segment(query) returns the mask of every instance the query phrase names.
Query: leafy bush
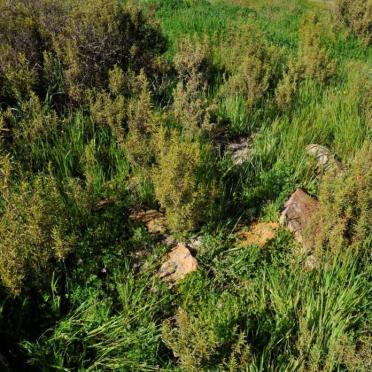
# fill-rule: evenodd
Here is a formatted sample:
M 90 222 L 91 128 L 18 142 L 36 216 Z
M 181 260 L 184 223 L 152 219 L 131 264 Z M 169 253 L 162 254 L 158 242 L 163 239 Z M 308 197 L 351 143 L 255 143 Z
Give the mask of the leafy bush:
M 76 0 L 69 2 L 62 2 L 54 0 L 33 0 L 29 2 L 19 0 L 12 2 L 3 1 L 0 5 L 1 23 L 0 32 L 1 44 L 0 80 L 2 87 L 1 95 L 7 98 L 25 98 L 33 89 L 40 93 L 45 93 L 45 86 L 51 83 L 46 80 L 52 75 L 61 76 L 58 60 L 62 65 L 64 82 L 70 97 L 75 100 L 82 100 L 85 88 L 106 88 L 108 84 L 108 71 L 118 64 L 125 72 L 131 69 L 138 72 L 142 68 L 149 72 L 154 70 L 157 56 L 165 50 L 165 42 L 155 22 L 146 18 L 140 9 L 129 3 L 123 4 L 115 0 L 84 1 Z
M 35 93 L 31 92 L 28 99 L 20 102 L 18 110 L 8 110 L 4 112 L 3 116 L 6 128 L 8 129 L 12 139 L 12 144 L 17 153 L 20 158 L 23 157 L 23 160 L 30 159 L 33 147 L 34 148 L 43 141 L 46 141 L 51 134 L 57 132 L 62 126 L 62 122 L 55 111 L 47 104 L 43 103 Z
M 191 371 L 209 368 L 227 370 L 240 370 L 246 368 L 251 362 L 251 353 L 249 345 L 245 342 L 243 333 L 239 333 L 238 326 L 238 319 L 240 311 L 240 307 L 239 300 L 235 299 L 228 293 L 223 293 L 218 299 L 213 294 L 207 303 L 200 302 L 197 313 L 197 316 L 189 314 L 181 308 L 177 311 L 174 321 L 170 320 L 166 320 L 163 324 L 162 331 L 162 337 L 167 346 L 172 349 L 174 356 L 179 360 L 179 364 L 182 370 Z
M 372 180 L 372 145 L 367 142 L 358 153 L 347 171 L 340 175 L 332 171 L 326 176 L 322 182 L 320 190 L 320 205 L 319 210 L 315 215 L 308 232 L 309 236 L 313 238 L 315 250 L 319 256 L 325 255 L 332 257 L 344 252 L 355 254 L 364 254 L 372 242 L 372 232 L 370 222 L 372 218 L 372 192 L 370 187 Z
M 149 71 L 154 67 L 153 63 L 156 56 L 164 50 L 165 45 L 159 29 L 154 24 L 147 21 L 141 10 L 131 5 L 122 5 L 115 0 L 108 0 L 75 1 L 73 5 L 62 34 L 58 35 L 55 42 L 57 54 L 65 66 L 65 75 L 71 97 L 76 99 L 82 95 L 86 87 L 107 87 L 108 71 L 116 65 L 120 67 L 125 71 L 132 69 L 139 72 L 142 67 Z
M 297 58 L 290 57 L 288 63 L 287 71 L 285 72 L 276 89 L 275 96 L 276 102 L 279 108 L 283 109 L 292 103 L 297 93 L 300 83 L 306 79 L 313 80 L 321 84 L 325 84 L 335 77 L 336 73 L 336 65 L 335 61 L 331 59 L 327 50 L 323 47 L 321 42 L 322 32 L 322 24 L 318 16 L 313 12 L 304 17 L 299 29 L 299 48 Z
M 2 217 L 0 221 L 0 276 L 3 283 L 14 293 L 19 293 L 26 281 L 29 287 L 37 286 L 45 283 L 49 274 L 53 271 L 53 262 L 63 260 L 74 245 L 74 236 L 70 234 L 69 217 L 66 211 L 63 199 L 58 190 L 56 180 L 52 177 L 43 177 L 39 176 L 31 183 L 23 182 L 15 189 L 6 196 Z
M 311 13 L 303 19 L 299 31 L 300 40 L 299 49 L 299 64 L 303 70 L 305 77 L 311 79 L 319 81 L 321 83 L 325 83 L 335 75 L 336 71 L 336 65 L 335 61 L 331 60 L 327 51 L 321 44 L 322 28 L 322 24 L 318 16 L 314 13 Z
M 153 171 L 153 180 L 155 188 L 155 195 L 161 206 L 165 211 L 168 224 L 173 231 L 180 232 L 190 231 L 196 227 L 206 216 L 207 209 L 214 198 L 216 193 L 214 185 L 213 176 L 211 165 L 211 147 L 208 145 L 204 145 L 199 141 L 181 137 L 175 129 L 168 133 L 165 128 L 160 128 L 156 138 L 155 146 L 156 144 L 157 163 Z
M 364 40 L 364 42 L 369 46 L 372 42 L 372 2 L 369 0 L 337 0 L 337 10 L 340 17 L 343 23 Z
M 178 51 L 173 60 L 178 76 L 179 80 L 186 82 L 193 78 L 198 81 L 201 87 L 207 82 L 210 77 L 212 61 L 211 49 L 206 35 L 201 41 L 196 35 L 193 40 L 189 38 L 182 39 L 179 44 Z
M 44 67 L 50 67 L 53 59 L 52 46 L 54 34 L 61 32 L 68 9 L 67 2 L 61 2 L 53 0 L 35 0 L 27 1 L 18 0 L 14 1 L 0 1 L 0 78 L 1 86 L 0 95 L 7 99 L 16 99 L 27 98 L 33 90 L 39 93 L 51 82 L 47 80 L 50 76 L 44 75 Z
M 234 50 L 232 59 L 229 61 L 227 66 L 231 69 L 232 75 L 227 82 L 224 89 L 228 94 L 241 94 L 246 100 L 247 107 L 251 109 L 261 101 L 268 91 L 274 88 L 280 75 L 280 54 L 278 49 L 267 41 L 262 33 L 251 25 L 249 25 L 242 30 L 240 35 L 234 43 Z

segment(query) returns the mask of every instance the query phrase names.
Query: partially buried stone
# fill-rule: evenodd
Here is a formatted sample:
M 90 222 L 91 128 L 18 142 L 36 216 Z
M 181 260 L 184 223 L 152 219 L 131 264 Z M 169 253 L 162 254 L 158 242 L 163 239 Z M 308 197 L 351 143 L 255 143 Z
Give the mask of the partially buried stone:
M 164 280 L 172 284 L 177 282 L 182 279 L 188 274 L 193 272 L 197 270 L 198 265 L 197 261 L 191 254 L 188 248 L 184 244 L 180 243 L 166 256 L 166 261 L 162 265 L 159 271 L 159 276 Z
M 138 211 L 131 214 L 130 217 L 133 221 L 145 223 L 149 233 L 154 234 L 162 234 L 167 230 L 165 225 L 166 221 L 164 214 L 155 210 L 148 210 L 146 211 Z
M 316 158 L 317 162 L 317 165 L 320 170 L 327 171 L 332 169 L 338 172 L 342 172 L 343 168 L 342 164 L 336 159 L 330 150 L 326 147 L 321 145 L 315 144 L 311 144 L 306 147 L 307 153 L 312 156 Z
M 266 243 L 274 239 L 277 233 L 278 226 L 278 222 L 259 222 L 252 225 L 246 230 L 245 228 L 238 232 L 239 244 L 240 246 L 244 246 L 257 245 L 260 247 L 264 247 Z
M 303 244 L 305 252 L 311 250 L 311 242 L 306 239 L 304 233 L 307 226 L 313 213 L 317 210 L 319 202 L 314 198 L 309 195 L 301 189 L 297 189 L 291 196 L 284 206 L 284 209 L 280 217 L 280 224 L 287 227 L 289 231 L 293 232 L 295 238 L 298 242 Z

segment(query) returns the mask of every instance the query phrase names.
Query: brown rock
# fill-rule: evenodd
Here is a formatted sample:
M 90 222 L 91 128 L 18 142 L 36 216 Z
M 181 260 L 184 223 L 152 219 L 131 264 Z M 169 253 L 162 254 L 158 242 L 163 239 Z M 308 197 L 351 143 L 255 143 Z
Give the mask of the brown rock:
M 166 230 L 166 225 L 165 227 L 166 220 L 163 214 L 155 210 L 149 210 L 145 211 L 138 211 L 130 215 L 130 218 L 135 221 L 145 223 L 146 226 L 148 230 L 151 234 L 163 234 Z
M 311 243 L 304 238 L 304 232 L 309 222 L 312 215 L 318 207 L 318 201 L 314 198 L 310 196 L 305 192 L 301 189 L 297 189 L 291 196 L 284 206 L 284 209 L 280 217 L 280 224 L 287 227 L 289 231 L 293 232 L 295 238 L 298 242 L 303 243 L 305 250 L 309 250 Z
M 184 278 L 188 274 L 197 270 L 198 265 L 197 261 L 191 254 L 188 248 L 184 244 L 180 243 L 167 255 L 166 261 L 162 265 L 159 271 L 159 276 L 169 283 L 174 283 Z
M 257 245 L 263 247 L 266 243 L 275 238 L 279 225 L 275 222 L 261 222 L 253 224 L 248 231 L 243 230 L 237 233 L 240 240 L 240 245 L 242 246 Z

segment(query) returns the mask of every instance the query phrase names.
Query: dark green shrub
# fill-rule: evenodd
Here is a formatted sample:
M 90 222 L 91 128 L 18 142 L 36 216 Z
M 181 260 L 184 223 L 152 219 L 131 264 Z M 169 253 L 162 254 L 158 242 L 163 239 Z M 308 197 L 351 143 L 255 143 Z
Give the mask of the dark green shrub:
M 51 83 L 51 74 L 43 74 L 44 66 L 50 69 L 53 54 L 47 54 L 53 50 L 53 36 L 61 32 L 68 9 L 67 3 L 54 0 L 17 0 L 15 1 L 0 1 L 0 97 L 7 99 L 15 99 L 28 98 L 32 90 L 40 92 Z
M 78 0 L 74 2 L 62 33 L 57 36 L 55 42 L 57 54 L 65 66 L 65 76 L 69 89 L 70 97 L 79 99 L 87 87 L 103 88 L 107 86 L 108 71 L 116 65 L 126 71 L 130 68 L 138 72 L 143 67 L 147 72 L 152 70 L 157 55 L 164 51 L 165 43 L 157 26 L 146 19 L 142 11 L 129 3 L 124 5 L 115 0 L 94 0 L 82 1 Z

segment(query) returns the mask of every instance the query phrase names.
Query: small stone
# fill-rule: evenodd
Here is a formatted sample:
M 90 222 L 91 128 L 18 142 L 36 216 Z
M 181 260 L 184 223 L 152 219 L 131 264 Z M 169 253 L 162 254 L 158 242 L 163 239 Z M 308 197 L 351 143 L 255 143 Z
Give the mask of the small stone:
M 325 171 L 332 169 L 336 170 L 337 172 L 341 172 L 343 169 L 342 163 L 338 161 L 327 147 L 321 145 L 315 144 L 309 144 L 306 148 L 308 154 L 316 158 L 318 168 Z
M 193 272 L 197 270 L 198 265 L 197 261 L 191 254 L 188 248 L 184 244 L 180 243 L 165 257 L 167 257 L 166 261 L 162 265 L 159 271 L 159 276 L 165 281 L 172 284 L 177 282 L 182 279 L 188 274 Z
M 264 247 L 266 243 L 274 239 L 277 233 L 279 225 L 277 222 L 259 222 L 250 226 L 248 230 L 243 229 L 237 234 L 240 240 L 240 245 L 245 247 L 252 245 L 257 245 L 260 247 Z

